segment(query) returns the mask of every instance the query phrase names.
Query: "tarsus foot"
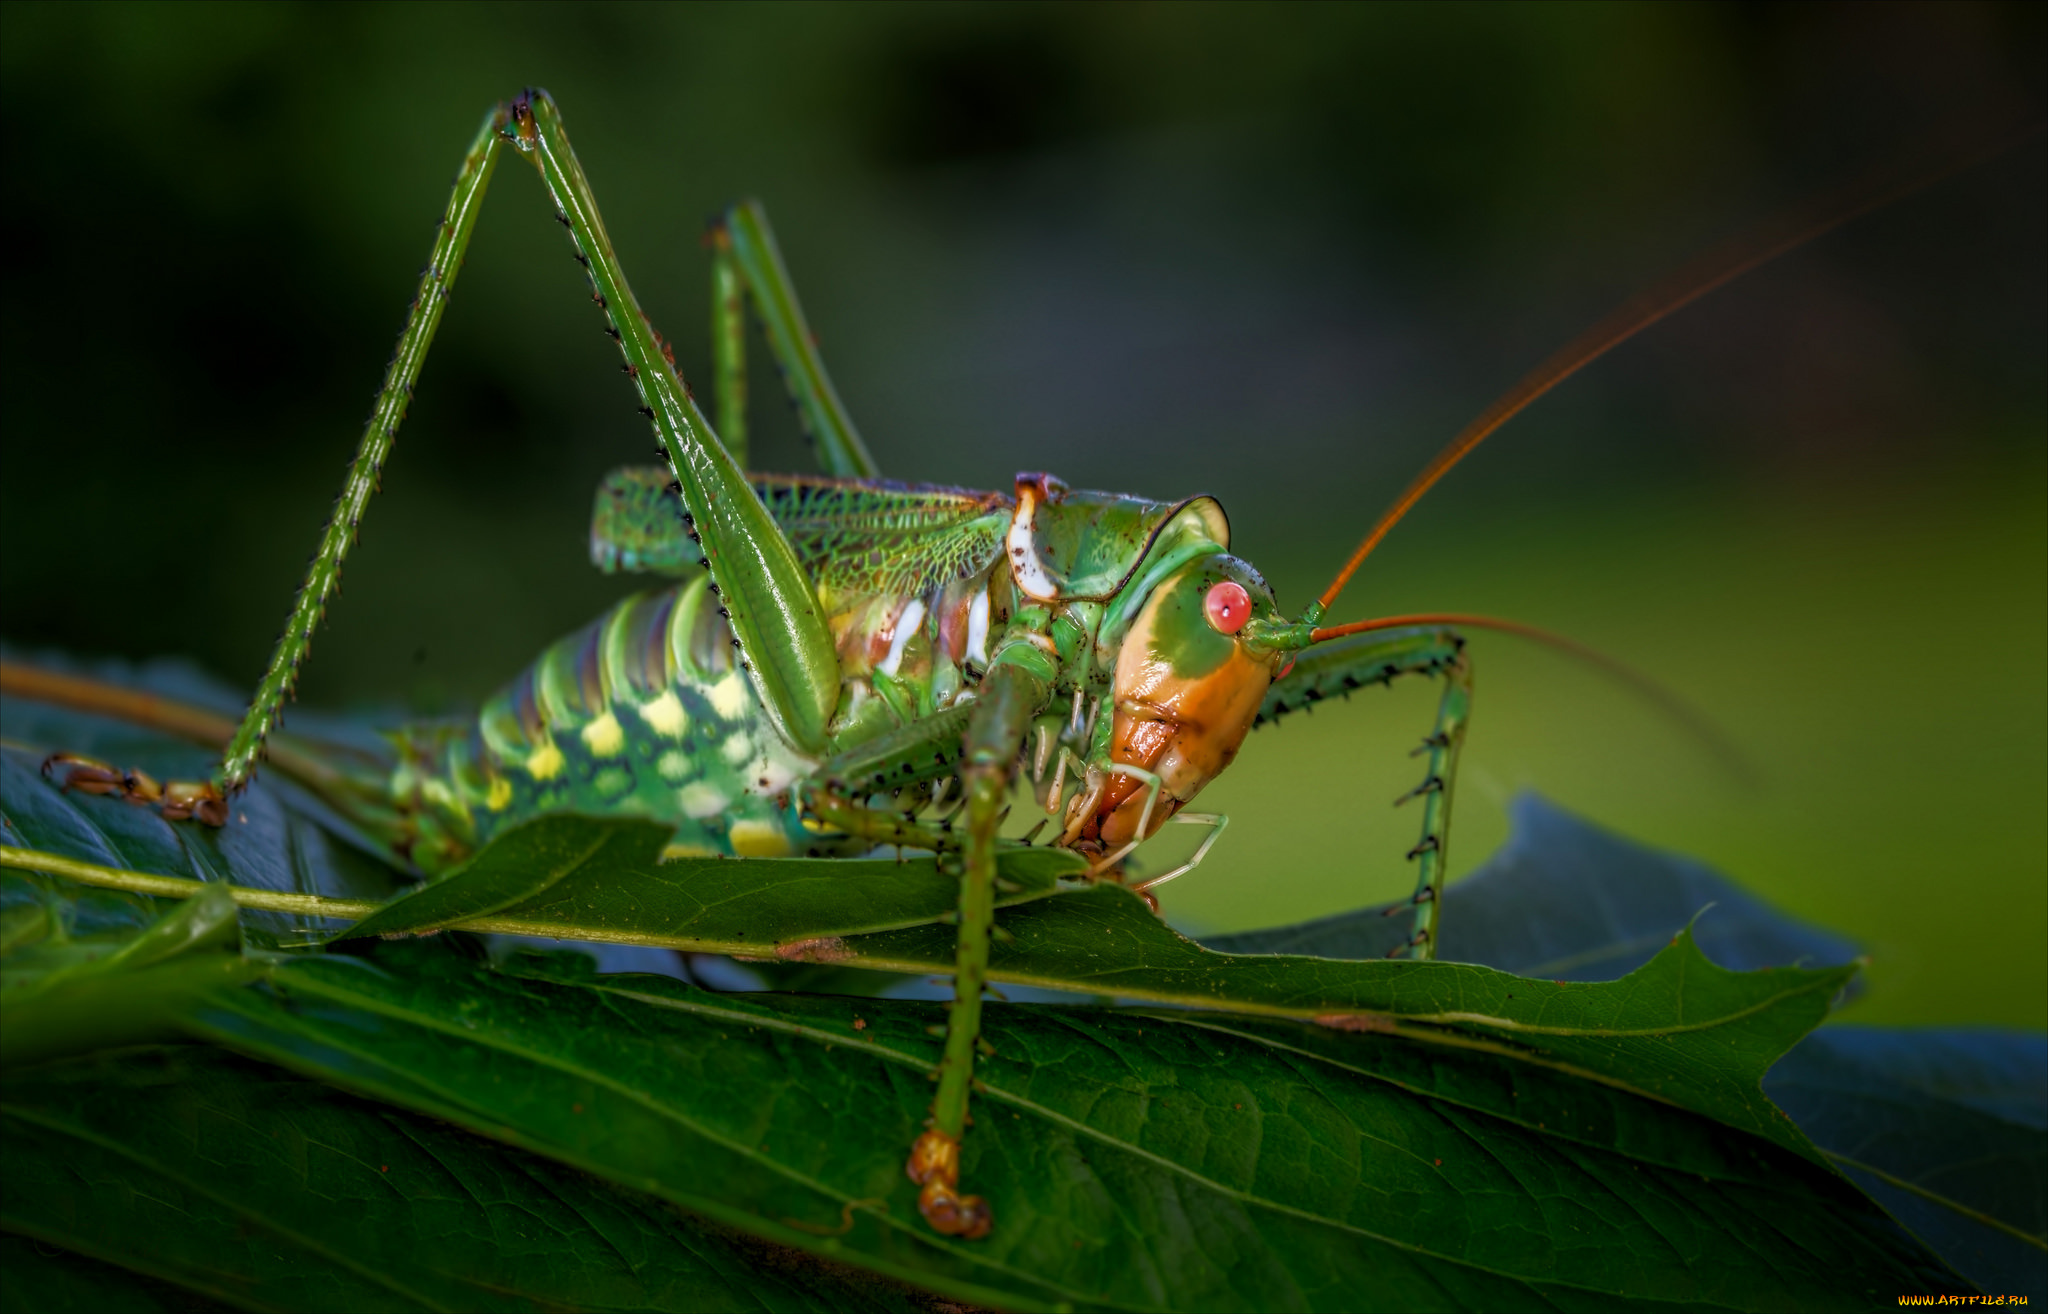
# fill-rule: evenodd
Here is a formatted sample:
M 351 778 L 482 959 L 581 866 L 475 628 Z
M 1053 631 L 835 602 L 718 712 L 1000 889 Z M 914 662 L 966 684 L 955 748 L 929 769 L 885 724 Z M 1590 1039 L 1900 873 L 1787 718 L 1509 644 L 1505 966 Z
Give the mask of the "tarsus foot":
M 195 819 L 214 827 L 224 826 L 228 813 L 226 800 L 210 782 L 173 781 L 161 785 L 144 771 L 118 769 L 98 760 L 66 753 L 53 753 L 41 764 L 42 775 L 57 781 L 62 789 L 102 795 L 115 795 L 136 806 L 155 806 L 168 821 Z
M 921 1186 L 919 1208 L 926 1221 L 940 1234 L 960 1236 L 970 1240 L 983 1238 L 992 1230 L 993 1212 L 982 1197 L 960 1194 L 956 1189 L 959 1176 L 959 1141 L 935 1128 L 920 1134 L 905 1166 L 906 1175 Z

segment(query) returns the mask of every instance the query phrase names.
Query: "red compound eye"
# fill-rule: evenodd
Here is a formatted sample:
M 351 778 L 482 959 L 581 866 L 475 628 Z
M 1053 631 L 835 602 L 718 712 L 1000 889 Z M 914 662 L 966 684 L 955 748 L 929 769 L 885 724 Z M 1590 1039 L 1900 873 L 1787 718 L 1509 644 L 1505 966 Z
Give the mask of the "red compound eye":
M 1208 621 L 1218 632 L 1235 635 L 1250 617 L 1251 605 L 1249 595 L 1243 587 L 1234 581 L 1224 580 L 1212 586 L 1205 596 L 1205 613 Z

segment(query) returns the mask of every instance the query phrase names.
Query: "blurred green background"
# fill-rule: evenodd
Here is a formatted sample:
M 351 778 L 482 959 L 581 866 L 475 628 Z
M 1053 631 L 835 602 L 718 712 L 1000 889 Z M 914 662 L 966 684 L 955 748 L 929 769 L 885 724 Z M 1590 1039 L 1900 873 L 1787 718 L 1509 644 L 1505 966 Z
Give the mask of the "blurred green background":
M 0 8 L 6 166 L 0 634 L 81 653 L 188 654 L 233 683 L 253 685 L 347 460 L 464 145 L 490 104 L 531 82 L 556 93 L 642 300 L 699 379 L 708 358 L 703 219 L 742 194 L 766 200 L 843 392 L 888 472 L 903 477 L 999 488 L 1021 467 L 1161 497 L 1213 491 L 1289 606 L 1309 597 L 1407 476 L 1490 398 L 1598 315 L 1712 241 L 1876 162 L 1960 112 L 2042 113 L 2041 12 L 2025 5 L 1434 6 L 42 6 Z M 1468 871 L 1502 840 L 1504 801 L 1530 787 L 1635 838 L 1702 856 L 1782 907 L 1859 937 L 1874 957 L 1860 1021 L 2048 1022 L 2048 464 L 2044 464 L 2043 148 L 2038 138 L 1778 261 L 1622 348 L 1518 419 L 1423 505 L 1356 581 L 1341 611 L 1484 610 L 1556 628 L 1641 666 L 1709 711 L 1760 764 L 1762 784 L 1745 789 L 1625 692 L 1539 649 L 1484 634 L 1453 856 Z M 630 586 L 586 566 L 589 491 L 650 441 L 531 172 L 507 165 L 302 693 L 309 704 L 449 710 L 473 701 Z M 1178 924 L 1213 931 L 1279 923 L 1396 895 L 1413 819 L 1392 813 L 1434 694 L 1382 690 L 1260 732 L 1205 800 L 1235 821 L 1207 866 L 1167 892 Z M 757 465 L 802 467 L 795 430 L 761 377 Z

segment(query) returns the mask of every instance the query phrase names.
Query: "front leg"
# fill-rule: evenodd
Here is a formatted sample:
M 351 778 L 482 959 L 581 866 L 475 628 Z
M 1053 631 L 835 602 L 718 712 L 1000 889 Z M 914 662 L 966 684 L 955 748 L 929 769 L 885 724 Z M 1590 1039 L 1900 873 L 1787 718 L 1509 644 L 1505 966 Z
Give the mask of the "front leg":
M 962 858 L 954 999 L 948 1013 L 946 1040 L 928 1129 L 915 1141 L 905 1172 L 920 1185 L 919 1208 L 928 1223 L 941 1233 L 975 1239 L 986 1235 L 994 1223 L 986 1200 L 959 1192 L 961 1142 L 966 1126 L 994 916 L 997 833 L 1009 792 L 1012 771 L 1032 721 L 1046 703 L 1055 673 L 1041 650 L 1023 642 L 999 651 L 981 685 L 965 739 L 960 775 L 966 790 L 966 842 Z
M 1284 678 L 1275 681 L 1261 706 L 1259 725 L 1332 696 L 1411 675 L 1440 676 L 1446 681 L 1433 730 L 1416 752 L 1427 757 L 1423 781 L 1395 803 L 1422 800 L 1421 837 L 1406 857 L 1418 864 L 1415 893 L 1409 901 L 1388 911 L 1413 910 L 1414 930 L 1389 956 L 1407 954 L 1418 959 L 1433 958 L 1439 935 L 1439 910 L 1447 869 L 1451 802 L 1472 692 L 1471 668 L 1460 636 L 1448 628 L 1429 626 L 1364 632 L 1308 649 Z
M 1410 901 L 1414 928 L 1407 942 L 1389 953 L 1390 958 L 1405 952 L 1414 959 L 1433 959 L 1438 939 L 1441 901 L 1448 867 L 1448 839 L 1457 765 L 1472 701 L 1472 677 L 1470 661 L 1460 653 L 1441 666 L 1439 672 L 1445 682 L 1433 731 L 1413 753 L 1427 756 L 1423 782 L 1396 801 L 1397 805 L 1418 798 L 1424 803 L 1420 839 L 1407 856 L 1418 863 L 1416 890 Z

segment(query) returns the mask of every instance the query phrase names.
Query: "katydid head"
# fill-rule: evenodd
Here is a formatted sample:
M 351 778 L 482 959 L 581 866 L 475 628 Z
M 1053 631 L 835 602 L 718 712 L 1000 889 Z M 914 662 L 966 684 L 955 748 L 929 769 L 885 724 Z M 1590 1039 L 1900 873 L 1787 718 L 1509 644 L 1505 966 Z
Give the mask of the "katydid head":
M 1279 620 L 1273 592 L 1253 567 L 1219 549 L 1190 559 L 1152 588 L 1120 645 L 1114 674 L 1111 766 L 1101 789 L 1083 795 L 1069 825 L 1073 833 L 1114 850 L 1151 835 L 1231 762 L 1252 725 L 1271 680 L 1285 660 L 1276 650 L 1253 643 L 1246 629 L 1255 620 Z

